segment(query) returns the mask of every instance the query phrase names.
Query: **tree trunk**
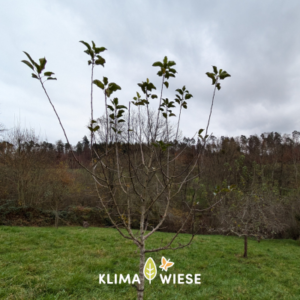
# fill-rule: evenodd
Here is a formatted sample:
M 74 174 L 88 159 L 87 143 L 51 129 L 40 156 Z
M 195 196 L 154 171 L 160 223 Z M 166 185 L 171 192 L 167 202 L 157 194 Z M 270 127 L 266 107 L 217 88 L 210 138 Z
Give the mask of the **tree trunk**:
M 245 235 L 244 238 L 244 253 L 243 257 L 246 258 L 247 258 L 247 246 L 248 248 L 247 239 L 247 235 Z
M 58 229 L 59 216 L 58 215 L 58 210 L 57 209 L 54 211 L 55 215 L 55 228 Z
M 58 204 L 57 200 L 54 200 L 55 202 L 54 212 L 55 216 L 55 228 L 58 229 L 59 219 Z M 54 196 L 55 198 L 55 195 Z
M 140 248 L 140 257 L 139 274 L 140 284 L 138 284 L 138 288 L 137 297 L 138 300 L 143 300 L 144 292 L 144 275 L 143 270 L 144 272 L 145 258 L 145 254 L 144 249 L 145 251 L 145 245 L 143 244 Z

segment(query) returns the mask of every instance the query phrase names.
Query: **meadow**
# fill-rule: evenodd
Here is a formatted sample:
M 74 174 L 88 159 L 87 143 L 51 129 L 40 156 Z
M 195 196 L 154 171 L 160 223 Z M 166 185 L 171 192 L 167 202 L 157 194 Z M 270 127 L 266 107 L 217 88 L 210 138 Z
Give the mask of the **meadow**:
M 99 274 L 131 274 L 131 278 L 138 272 L 139 254 L 135 245 L 130 241 L 123 239 L 115 229 L 91 227 L 87 229 L 80 227 L 61 227 L 57 229 L 50 227 L 16 227 L 0 226 L 0 299 L 90 299 L 136 299 L 136 289 L 129 284 L 111 285 L 99 284 Z M 169 268 L 168 273 L 183 274 L 201 273 L 201 284 L 175 284 L 163 285 L 157 277 L 150 284 L 147 280 L 145 286 L 145 299 L 282 299 L 300 299 L 299 277 L 300 263 L 300 246 L 299 241 L 289 239 L 263 240 L 259 243 L 255 240 L 249 239 L 248 259 L 243 258 L 243 240 L 237 237 L 213 235 L 196 235 L 191 246 L 175 251 L 163 251 L 156 253 L 147 253 L 146 257 L 152 257 L 157 264 L 158 274 L 163 273 L 158 267 L 163 256 L 175 263 L 173 267 Z M 158 246 L 173 236 L 169 233 L 158 232 L 148 240 L 147 248 Z M 182 233 L 176 243 L 183 243 L 188 240 L 189 235 Z

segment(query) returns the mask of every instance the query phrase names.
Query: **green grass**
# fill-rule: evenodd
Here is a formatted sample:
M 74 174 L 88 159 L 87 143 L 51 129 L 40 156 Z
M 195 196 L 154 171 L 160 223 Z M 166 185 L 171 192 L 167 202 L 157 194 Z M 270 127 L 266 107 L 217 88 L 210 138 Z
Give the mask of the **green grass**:
M 64 227 L 57 230 L 53 228 L 19 227 L 2 227 L 0 229 L 0 299 L 106 299 L 136 299 L 136 290 L 128 284 L 116 285 L 99 285 L 99 273 L 122 274 L 134 274 L 138 272 L 139 259 L 136 246 L 129 241 L 121 238 L 117 231 L 112 229 L 96 228 L 83 229 L 78 227 Z M 299 242 L 291 240 L 269 240 L 258 243 L 253 240 L 249 241 L 248 259 L 242 258 L 243 248 L 243 240 L 235 237 L 211 236 L 196 236 L 194 242 L 190 247 L 174 251 L 164 251 L 147 255 L 152 257 L 158 266 L 162 255 L 176 263 L 167 273 L 201 273 L 201 285 L 176 284 L 162 285 L 158 277 L 150 284 L 146 281 L 145 292 L 145 299 L 249 299 L 300 299 L 299 275 L 300 271 L 300 247 Z M 158 246 L 162 241 L 170 238 L 173 234 L 163 233 L 157 233 L 148 243 L 148 247 Z M 189 239 L 189 235 L 181 235 L 179 239 L 181 243 Z M 158 273 L 162 272 L 158 267 Z

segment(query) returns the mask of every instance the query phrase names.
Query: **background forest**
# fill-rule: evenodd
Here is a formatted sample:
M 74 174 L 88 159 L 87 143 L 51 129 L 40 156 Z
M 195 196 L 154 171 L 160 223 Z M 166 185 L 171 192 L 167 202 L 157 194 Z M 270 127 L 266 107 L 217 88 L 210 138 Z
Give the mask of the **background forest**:
M 184 152 L 175 161 L 176 167 L 188 169 L 193 158 L 201 151 L 203 151 L 202 171 L 196 181 L 201 183 L 201 189 L 197 195 L 195 231 L 202 234 L 209 233 L 233 234 L 241 236 L 254 236 L 258 239 L 274 237 L 299 239 L 300 211 L 299 191 L 300 151 L 300 132 L 295 131 L 291 134 L 264 133 L 259 136 L 219 137 L 210 136 L 204 150 L 202 140 L 185 137 L 178 142 L 174 140 L 169 151 L 175 155 L 185 148 Z M 79 161 L 85 166 L 89 166 L 91 159 L 90 143 L 86 135 L 74 146 L 58 141 L 54 144 L 39 140 L 33 131 L 16 128 L 4 135 L 0 145 L 0 225 L 35 225 L 39 226 L 60 225 L 81 225 L 85 221 L 94 226 L 112 226 L 111 222 L 105 214 L 98 200 L 94 186 L 87 173 L 77 164 L 69 150 L 74 150 Z M 161 231 L 175 231 L 187 213 L 188 207 L 178 196 L 178 201 L 173 201 L 166 220 Z M 128 149 L 127 145 L 120 143 L 120 159 L 128 151 L 138 152 L 139 145 L 131 144 Z M 154 223 L 161 218 L 159 204 L 151 212 L 149 217 Z M 100 135 L 98 141 L 92 146 L 100 152 L 104 150 Z M 209 210 L 204 209 L 216 201 L 216 190 L 223 199 Z M 181 193 L 188 195 L 193 192 L 188 188 L 184 188 Z M 235 186 L 234 192 L 226 192 L 227 186 Z M 131 225 L 135 226 L 134 217 Z

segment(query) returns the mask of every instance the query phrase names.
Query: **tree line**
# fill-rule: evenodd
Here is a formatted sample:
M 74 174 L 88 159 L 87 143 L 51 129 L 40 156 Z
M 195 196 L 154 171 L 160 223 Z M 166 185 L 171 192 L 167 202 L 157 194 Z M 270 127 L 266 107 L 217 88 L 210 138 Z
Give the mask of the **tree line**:
M 300 205 L 299 204 L 300 132 L 295 131 L 291 134 L 282 135 L 276 132 L 265 133 L 257 135 L 234 137 L 209 137 L 204 149 L 202 140 L 184 137 L 180 140 L 171 142 L 170 150 L 174 157 L 184 149 L 184 153 L 174 160 L 178 168 L 187 168 L 200 151 L 204 150 L 203 171 L 197 180 L 202 183 L 196 200 L 199 210 L 215 200 L 214 191 L 224 189 L 233 184 L 240 194 L 263 199 L 274 206 L 278 201 L 284 206 L 277 217 L 272 222 L 277 222 L 279 230 L 275 231 L 280 236 L 297 238 L 299 234 Z M 58 215 L 59 211 L 68 210 L 70 206 L 93 207 L 99 207 L 99 202 L 91 184 L 69 151 L 73 149 L 78 159 L 88 167 L 91 163 L 91 149 L 89 139 L 85 136 L 74 146 L 59 140 L 54 144 L 39 140 L 32 131 L 16 129 L 0 143 L 0 197 L 2 205 L 11 200 L 16 207 L 34 206 L 39 208 L 52 210 Z M 226 195 L 224 203 L 213 210 L 200 213 L 198 217 L 198 225 L 202 233 L 209 232 L 234 232 L 227 226 L 220 226 L 221 214 L 228 222 L 229 214 L 234 219 L 232 207 L 230 212 L 225 210 L 235 204 L 237 195 L 231 194 Z M 178 199 L 177 203 L 172 203 L 165 230 L 170 230 L 174 229 L 186 212 L 186 204 Z M 128 145 L 120 143 L 120 159 L 128 150 L 139 155 L 139 144 Z M 100 153 L 104 151 L 105 143 L 94 143 L 93 148 Z M 153 210 L 151 214 L 151 218 L 159 220 L 161 212 Z M 181 191 L 187 195 L 193 192 L 187 186 Z M 259 236 L 259 227 L 256 234 Z M 259 209 L 253 213 L 258 214 Z M 266 203 L 260 204 L 266 206 Z

